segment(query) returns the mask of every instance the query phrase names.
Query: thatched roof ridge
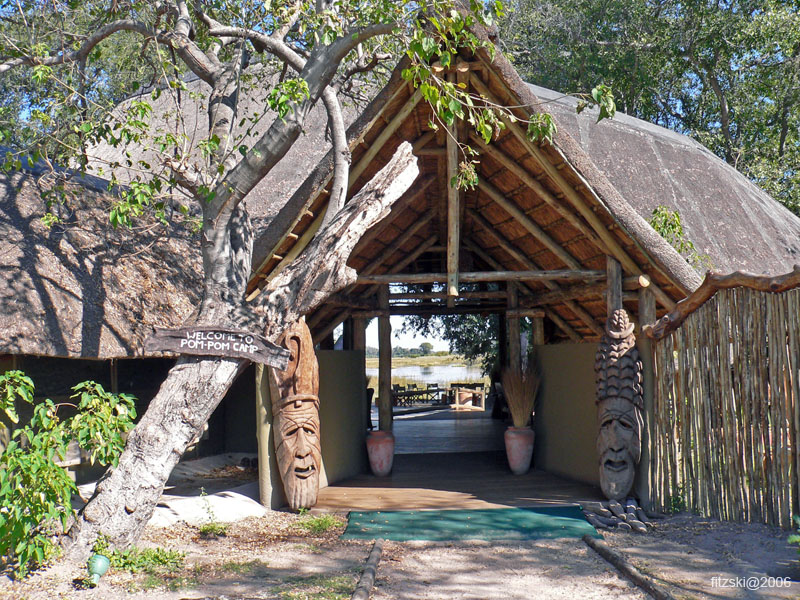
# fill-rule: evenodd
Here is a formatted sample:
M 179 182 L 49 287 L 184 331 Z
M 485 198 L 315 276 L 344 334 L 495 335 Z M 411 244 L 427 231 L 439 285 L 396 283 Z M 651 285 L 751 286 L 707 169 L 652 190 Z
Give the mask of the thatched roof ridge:
M 592 159 L 595 164 L 641 217 L 649 219 L 657 206 L 664 205 L 680 214 L 687 238 L 695 245 L 698 253 L 707 255 L 712 261 L 708 268 L 721 272 L 741 270 L 774 275 L 785 272 L 800 260 L 800 219 L 735 169 L 693 139 L 662 127 L 619 113 L 612 119 L 596 123 L 597 110 L 587 110 L 580 114 L 576 113 L 577 100 L 538 86 L 528 84 L 534 94 L 545 103 L 544 108 L 555 116 L 560 124 Z
M 108 184 L 97 177 L 74 178 L 65 185 L 66 197 L 64 204 L 54 208 L 63 221 L 49 228 L 40 220 L 47 209 L 41 190 L 53 184 L 39 165 L 10 175 L 0 173 L 0 272 L 0 354 L 21 354 L 52 357 L 117 358 L 142 356 L 142 342 L 154 326 L 175 327 L 191 314 L 202 278 L 196 240 L 186 230 L 166 227 L 152 220 L 143 219 L 134 230 L 112 229 L 108 222 L 108 211 L 112 198 L 102 192 Z

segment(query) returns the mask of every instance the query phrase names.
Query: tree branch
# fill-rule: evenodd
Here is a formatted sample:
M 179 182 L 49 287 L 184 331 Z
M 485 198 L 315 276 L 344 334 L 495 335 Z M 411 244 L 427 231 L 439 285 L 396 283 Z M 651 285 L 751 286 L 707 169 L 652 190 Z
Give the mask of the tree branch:
M 320 232 L 302 254 L 273 279 L 251 305 L 252 310 L 245 311 L 261 321 L 261 326 L 266 325 L 266 337 L 276 339 L 284 326 L 310 311 L 326 300 L 328 296 L 355 281 L 356 272 L 346 264 L 353 249 L 365 230 L 388 215 L 394 202 L 402 196 L 418 176 L 419 170 L 410 143 L 404 142 L 398 149 L 390 161 Z
M 239 27 L 222 26 L 218 24 L 209 30 L 209 35 L 223 38 L 227 37 L 232 38 L 246 39 L 251 41 L 256 49 L 261 52 L 268 51 L 286 63 L 299 73 L 304 67 L 306 61 L 283 41 L 253 30 Z
M 340 104 L 333 88 L 328 86 L 321 96 L 327 111 L 332 138 L 334 163 L 334 175 L 328 205 L 322 226 L 326 226 L 344 205 L 348 187 L 351 157 L 347 141 L 345 126 Z
M 213 84 L 213 74 L 215 67 L 204 53 L 192 42 L 185 36 L 181 36 L 171 32 L 158 32 L 143 22 L 131 19 L 122 19 L 108 24 L 101 27 L 87 38 L 78 50 L 63 52 L 58 48 L 51 51 L 52 56 L 43 57 L 31 56 L 25 56 L 16 58 L 0 63 L 0 75 L 12 69 L 22 66 L 30 66 L 39 65 L 54 66 L 76 62 L 85 59 L 97 45 L 110 36 L 121 31 L 127 31 L 137 33 L 147 38 L 151 38 L 175 50 L 187 66 L 199 77 L 209 84 Z

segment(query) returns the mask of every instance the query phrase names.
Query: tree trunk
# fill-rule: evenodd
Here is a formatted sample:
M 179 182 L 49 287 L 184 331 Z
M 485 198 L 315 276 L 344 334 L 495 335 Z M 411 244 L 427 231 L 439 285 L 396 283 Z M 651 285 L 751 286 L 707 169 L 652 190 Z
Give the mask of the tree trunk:
M 126 547 L 136 541 L 150 518 L 171 472 L 192 440 L 198 434 L 237 376 L 247 365 L 249 361 L 223 358 L 217 359 L 181 358 L 171 371 L 130 436 L 117 468 L 110 468 L 98 484 L 97 489 L 70 532 L 71 544 L 68 557 L 78 560 L 84 560 L 101 531 L 118 547 Z
M 109 468 L 86 507 L 82 510 L 70 532 L 66 557 L 78 561 L 86 559 L 99 533 L 105 534 L 116 547 L 126 547 L 138 539 L 151 516 L 171 472 L 190 443 L 198 434 L 237 376 L 247 365 L 248 361 L 224 358 L 181 358 L 171 371 L 130 436 L 116 468 Z M 356 271 L 346 266 L 347 259 L 364 231 L 388 214 L 391 206 L 411 185 L 419 173 L 410 144 L 404 143 L 389 163 L 331 221 L 300 256 L 272 281 L 252 305 L 229 312 L 238 315 L 241 322 L 265 333 L 274 342 L 288 325 L 323 302 L 331 294 L 356 281 Z

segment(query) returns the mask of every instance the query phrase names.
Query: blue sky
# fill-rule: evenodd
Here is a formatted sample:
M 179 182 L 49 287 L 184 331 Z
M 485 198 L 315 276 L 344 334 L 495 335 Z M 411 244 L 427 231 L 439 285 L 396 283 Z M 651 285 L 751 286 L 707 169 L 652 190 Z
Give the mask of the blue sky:
M 447 342 L 439 339 L 423 337 L 418 334 L 415 338 L 412 333 L 408 333 L 400 334 L 403 320 L 403 316 L 390 316 L 392 328 L 392 347 L 417 348 L 424 342 L 430 342 L 433 346 L 435 351 L 447 351 L 449 347 Z M 378 347 L 378 319 L 372 319 L 367 328 L 366 333 L 366 342 L 367 346 Z

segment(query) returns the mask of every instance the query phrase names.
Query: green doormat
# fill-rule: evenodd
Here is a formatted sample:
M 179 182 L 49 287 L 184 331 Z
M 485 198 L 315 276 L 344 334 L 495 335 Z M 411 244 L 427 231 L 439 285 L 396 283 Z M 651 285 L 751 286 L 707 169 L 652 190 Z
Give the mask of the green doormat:
M 555 507 L 461 510 L 385 511 L 361 512 L 350 512 L 348 524 L 342 539 L 375 539 L 380 538 L 397 541 L 423 540 L 428 541 L 446 541 L 472 539 L 490 540 L 501 539 L 526 540 L 544 538 L 580 538 L 587 534 L 596 538 L 601 538 L 596 529 L 587 522 L 579 506 L 559 506 Z

